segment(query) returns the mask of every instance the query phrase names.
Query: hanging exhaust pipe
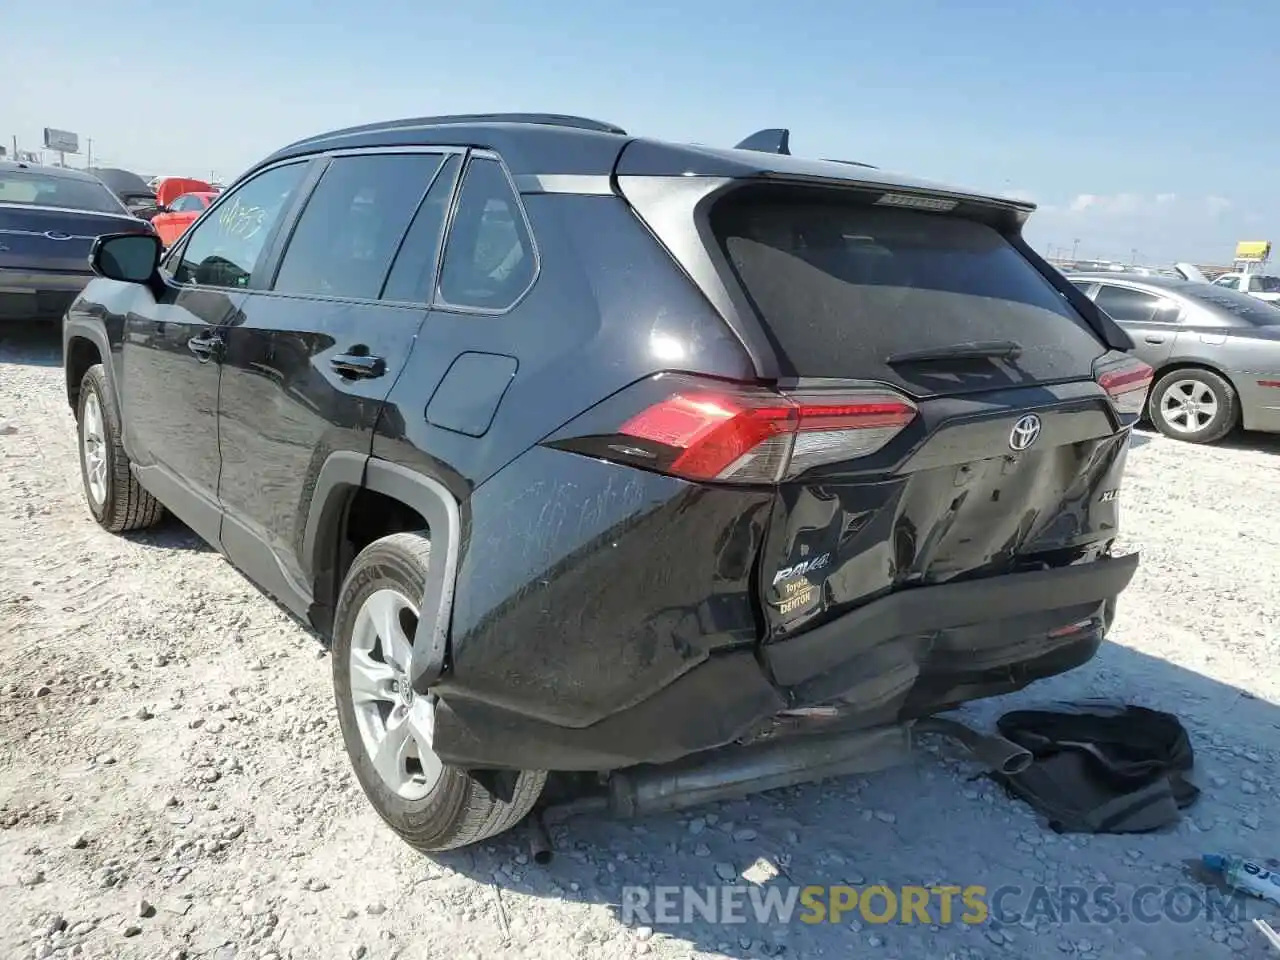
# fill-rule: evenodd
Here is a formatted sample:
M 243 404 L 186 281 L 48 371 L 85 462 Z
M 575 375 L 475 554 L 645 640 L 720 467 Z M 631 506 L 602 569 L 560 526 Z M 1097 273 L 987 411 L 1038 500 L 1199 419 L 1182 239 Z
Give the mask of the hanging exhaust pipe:
M 725 800 L 742 798 L 758 792 L 818 781 L 832 777 L 876 771 L 905 761 L 910 756 L 911 738 L 909 725 L 852 731 L 817 733 L 779 737 L 751 744 L 726 747 L 670 764 L 629 768 L 610 775 L 607 785 L 609 813 L 618 818 L 638 818 Z
M 1005 775 L 1014 775 L 1024 772 L 1032 763 L 1034 758 L 1030 751 L 998 735 L 981 733 L 956 720 L 940 717 L 930 717 L 916 722 L 915 729 L 917 733 L 936 733 L 961 743 L 975 759 L 994 770 Z
M 546 827 L 582 815 L 600 814 L 619 819 L 641 818 L 727 800 L 741 799 L 755 793 L 855 774 L 875 772 L 904 762 L 911 757 L 914 735 L 933 732 L 962 743 L 974 758 L 994 770 L 1010 775 L 1024 771 L 1034 759 L 1029 751 L 997 735 L 984 734 L 956 720 L 932 717 L 912 723 L 858 730 L 832 730 L 776 736 L 748 744 L 737 744 L 698 754 L 670 764 L 637 766 L 610 773 L 602 793 L 547 806 L 532 816 L 529 825 L 531 857 L 539 864 L 549 863 L 554 853 Z

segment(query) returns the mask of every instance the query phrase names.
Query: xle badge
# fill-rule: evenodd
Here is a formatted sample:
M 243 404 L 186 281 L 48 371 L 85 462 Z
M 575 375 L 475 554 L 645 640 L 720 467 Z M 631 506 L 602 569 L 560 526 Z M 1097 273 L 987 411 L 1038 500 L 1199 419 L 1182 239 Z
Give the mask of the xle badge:
M 1099 502 L 1103 502 L 1103 503 L 1115 501 L 1118 497 L 1118 489 L 1114 489 L 1103 492 L 1099 498 Z

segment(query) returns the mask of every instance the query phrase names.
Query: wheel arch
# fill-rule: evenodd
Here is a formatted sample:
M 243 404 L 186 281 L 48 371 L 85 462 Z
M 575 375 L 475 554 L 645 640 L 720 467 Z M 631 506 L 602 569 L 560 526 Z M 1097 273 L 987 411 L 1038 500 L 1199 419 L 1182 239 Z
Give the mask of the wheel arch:
M 111 353 L 106 332 L 89 325 L 68 323 L 63 340 L 63 365 L 67 400 L 73 411 L 77 409 L 80 385 L 87 370 L 95 364 L 102 364 L 109 395 L 108 400 L 119 414 L 119 404 L 114 381 L 114 371 L 110 362 Z
M 1203 370 L 1214 373 L 1226 381 L 1239 397 L 1239 387 L 1234 377 L 1224 366 L 1204 358 L 1196 357 L 1179 357 L 1165 362 L 1156 369 L 1153 375 L 1151 383 L 1151 392 L 1148 397 L 1148 411 L 1155 398 L 1154 387 L 1164 378 L 1170 374 L 1187 370 Z
M 1153 377 L 1153 383 L 1171 373 L 1187 369 L 1203 369 L 1217 374 L 1227 380 L 1233 389 L 1238 389 L 1232 374 L 1223 366 L 1213 361 L 1200 357 L 1183 356 L 1167 360 L 1156 368 Z
M 326 459 L 318 474 L 303 540 L 303 554 L 308 560 L 316 600 L 312 612 L 313 623 L 328 601 L 335 608 L 341 585 L 333 581 L 339 565 L 340 540 L 351 504 L 362 491 L 369 491 L 410 509 L 425 521 L 432 548 L 432 559 L 426 575 L 418 626 L 414 640 L 415 650 L 427 651 L 420 661 L 415 657 L 413 683 L 422 692 L 442 674 L 446 660 L 457 573 L 461 549 L 462 528 L 459 502 L 443 483 L 433 477 L 392 462 L 352 452 L 335 452 Z

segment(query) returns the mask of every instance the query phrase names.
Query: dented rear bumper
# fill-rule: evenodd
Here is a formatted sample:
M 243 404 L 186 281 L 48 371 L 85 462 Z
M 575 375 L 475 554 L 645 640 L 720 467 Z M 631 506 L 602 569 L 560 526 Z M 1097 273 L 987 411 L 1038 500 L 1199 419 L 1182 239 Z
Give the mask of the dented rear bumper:
M 968 700 L 1005 693 L 1087 662 L 1096 652 L 1113 618 L 1116 600 L 1137 571 L 1138 554 L 1049 569 L 904 590 L 875 600 L 827 623 L 757 650 L 740 648 L 715 652 L 648 697 L 586 726 L 569 727 L 474 697 L 459 685 L 443 692 L 436 721 L 436 748 L 444 761 L 467 767 L 610 770 L 642 763 L 663 763 L 765 732 L 779 711 L 800 706 L 840 702 L 844 716 L 868 727 L 928 715 Z

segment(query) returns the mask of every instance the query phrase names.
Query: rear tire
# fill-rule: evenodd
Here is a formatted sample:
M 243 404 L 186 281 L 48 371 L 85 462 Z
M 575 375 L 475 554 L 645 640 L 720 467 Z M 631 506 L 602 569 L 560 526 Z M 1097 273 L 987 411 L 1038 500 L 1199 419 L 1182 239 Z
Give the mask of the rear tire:
M 1187 368 L 1170 372 L 1160 379 L 1151 392 L 1148 409 L 1153 425 L 1164 435 L 1173 439 L 1202 444 L 1215 443 L 1234 429 L 1239 419 L 1239 404 L 1236 392 L 1227 380 L 1215 372 L 1200 368 Z
M 416 695 L 407 689 L 407 666 L 430 561 L 430 539 L 419 533 L 398 533 L 378 539 L 357 556 L 344 582 L 335 616 L 332 656 L 335 696 L 344 743 L 358 781 L 378 815 L 407 843 L 421 852 L 437 852 L 471 845 L 510 829 L 530 813 L 546 782 L 546 771 L 515 771 L 509 800 L 495 794 L 466 771 L 443 763 L 430 750 L 434 724 L 434 695 Z
M 88 506 L 96 521 L 106 530 L 116 533 L 147 528 L 157 523 L 164 516 L 164 508 L 133 476 L 129 459 L 123 447 L 120 422 L 107 390 L 104 370 L 101 364 L 95 364 L 88 369 L 81 381 L 77 409 L 77 431 L 83 488 Z

